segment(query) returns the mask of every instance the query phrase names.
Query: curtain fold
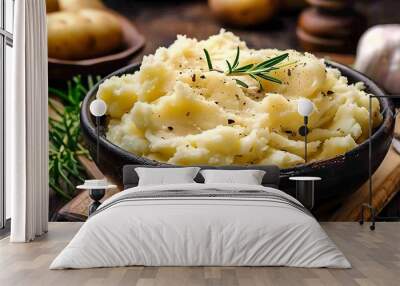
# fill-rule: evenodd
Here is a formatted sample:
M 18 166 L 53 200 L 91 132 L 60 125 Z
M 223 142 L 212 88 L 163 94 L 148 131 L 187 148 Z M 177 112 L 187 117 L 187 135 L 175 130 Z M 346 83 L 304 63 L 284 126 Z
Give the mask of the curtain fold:
M 11 190 L 11 231 L 10 242 L 28 242 L 47 231 L 48 221 L 48 128 L 48 82 L 47 59 L 47 28 L 46 23 L 45 0 L 19 0 L 15 2 L 14 44 L 13 53 L 14 59 L 13 82 L 13 94 L 6 97 L 6 178 L 6 187 Z

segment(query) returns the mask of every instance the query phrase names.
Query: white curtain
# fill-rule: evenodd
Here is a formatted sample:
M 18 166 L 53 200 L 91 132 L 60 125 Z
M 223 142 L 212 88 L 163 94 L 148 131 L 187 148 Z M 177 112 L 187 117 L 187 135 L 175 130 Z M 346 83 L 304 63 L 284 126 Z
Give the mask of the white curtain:
M 47 34 L 45 4 L 45 0 L 16 0 L 15 4 L 14 33 L 14 48 L 13 94 L 6 99 L 6 187 L 11 189 L 11 231 L 10 242 L 28 242 L 47 231 L 48 224 L 48 108 Z

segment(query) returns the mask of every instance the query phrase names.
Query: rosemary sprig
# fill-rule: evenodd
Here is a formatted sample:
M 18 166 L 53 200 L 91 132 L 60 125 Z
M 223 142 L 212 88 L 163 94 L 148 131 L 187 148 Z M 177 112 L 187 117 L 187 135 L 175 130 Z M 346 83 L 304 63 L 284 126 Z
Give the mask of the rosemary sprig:
M 288 58 L 289 54 L 285 53 L 257 64 L 249 64 L 239 67 L 240 50 L 237 46 L 236 56 L 232 64 L 227 60 L 226 60 L 228 71 L 221 71 L 213 68 L 213 65 L 209 53 L 206 48 L 204 51 L 208 67 L 210 71 L 215 71 L 223 73 L 229 76 L 240 76 L 245 75 L 249 76 L 254 79 L 258 82 L 261 90 L 263 90 L 263 86 L 260 79 L 264 79 L 278 84 L 282 84 L 281 80 L 267 74 L 284 66 L 277 65 Z M 235 79 L 236 83 L 241 86 L 246 88 L 250 87 L 246 83 L 238 79 Z
M 58 195 L 67 200 L 71 199 L 75 193 L 75 185 L 84 181 L 86 175 L 85 171 L 78 158 L 79 155 L 89 156 L 88 151 L 81 145 L 80 120 L 80 108 L 81 102 L 88 91 L 94 84 L 92 77 L 88 77 L 87 84 L 84 84 L 80 76 L 73 78 L 72 82 L 68 82 L 66 91 L 52 88 L 49 88 L 49 92 L 57 97 L 61 101 L 62 105 L 56 103 L 55 99 L 49 99 L 49 108 L 53 111 L 54 115 L 49 118 L 49 176 L 49 185 Z
M 204 51 L 206 58 L 209 70 L 213 70 L 213 68 L 210 56 L 207 50 L 205 48 Z

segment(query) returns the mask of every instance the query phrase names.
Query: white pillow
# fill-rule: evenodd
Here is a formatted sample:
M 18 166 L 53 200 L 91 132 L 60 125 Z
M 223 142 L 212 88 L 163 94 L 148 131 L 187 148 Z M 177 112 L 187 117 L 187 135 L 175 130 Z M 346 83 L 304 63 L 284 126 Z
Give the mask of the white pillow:
M 200 168 L 196 167 L 174 168 L 153 168 L 139 167 L 134 169 L 138 175 L 139 179 L 138 186 L 153 185 L 178 184 L 191 183 L 195 183 L 194 179 L 199 172 Z
M 262 180 L 266 172 L 262 170 L 223 170 L 207 169 L 200 172 L 203 176 L 206 184 L 213 183 L 241 184 L 258 185 L 262 185 Z

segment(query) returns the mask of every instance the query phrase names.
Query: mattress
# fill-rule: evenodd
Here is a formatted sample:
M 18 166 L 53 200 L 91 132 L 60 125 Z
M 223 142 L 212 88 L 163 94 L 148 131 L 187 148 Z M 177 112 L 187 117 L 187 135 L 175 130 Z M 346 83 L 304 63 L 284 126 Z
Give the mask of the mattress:
M 51 264 L 50 269 L 112 267 L 140 265 L 149 266 L 277 266 L 351 268 L 350 263 L 327 235 L 312 215 L 294 198 L 277 189 L 255 185 L 227 184 L 204 184 L 192 183 L 184 184 L 134 187 L 119 193 L 106 200 L 81 228 L 73 239 Z

